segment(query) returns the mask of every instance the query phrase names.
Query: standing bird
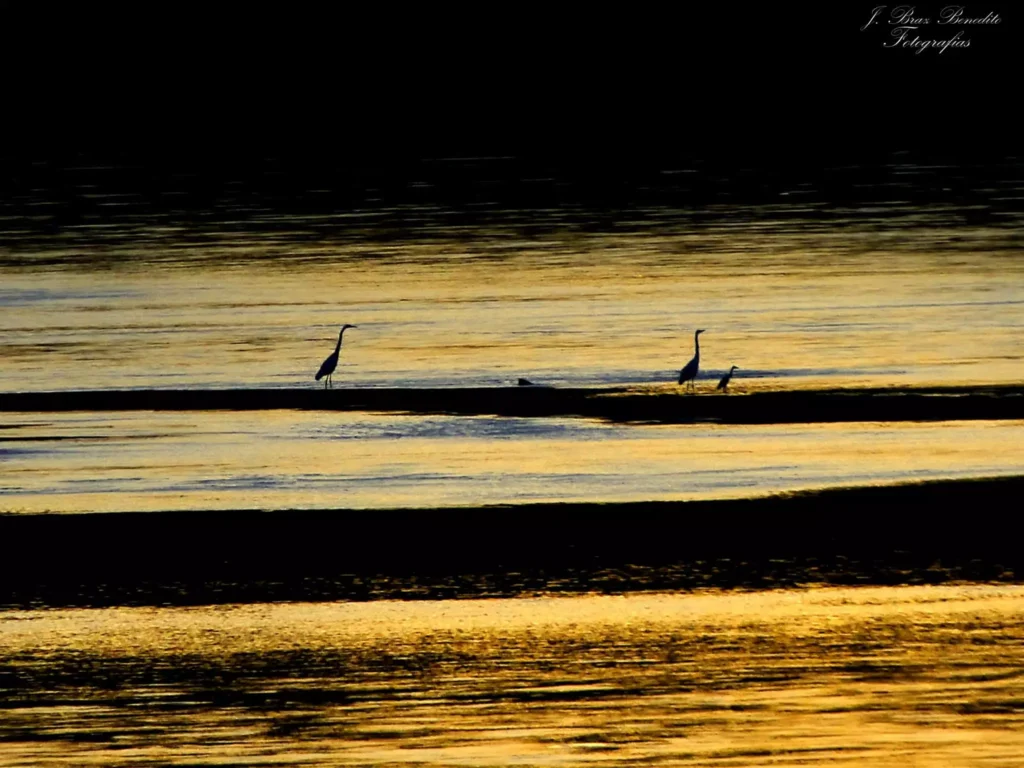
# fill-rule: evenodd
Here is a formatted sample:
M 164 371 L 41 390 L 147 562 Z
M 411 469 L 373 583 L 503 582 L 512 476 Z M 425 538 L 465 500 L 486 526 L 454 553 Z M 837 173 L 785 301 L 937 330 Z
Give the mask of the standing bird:
M 326 358 L 315 376 L 315 380 L 319 381 L 321 378 L 326 377 L 325 386 L 325 390 L 329 385 L 333 386 L 331 377 L 337 366 L 343 335 L 346 329 L 358 327 L 354 325 L 344 324 L 341 329 L 336 347 L 333 353 Z
M 733 364 L 730 369 L 720 380 L 716 388 L 719 390 L 727 391 L 728 385 L 732 377 L 734 371 L 739 368 Z
M 678 383 L 680 384 L 689 383 L 689 389 L 695 389 L 695 381 L 699 368 L 699 359 L 700 355 L 699 344 L 699 334 L 703 333 L 705 329 L 700 329 L 695 332 L 694 338 L 695 344 L 695 355 L 681 370 Z

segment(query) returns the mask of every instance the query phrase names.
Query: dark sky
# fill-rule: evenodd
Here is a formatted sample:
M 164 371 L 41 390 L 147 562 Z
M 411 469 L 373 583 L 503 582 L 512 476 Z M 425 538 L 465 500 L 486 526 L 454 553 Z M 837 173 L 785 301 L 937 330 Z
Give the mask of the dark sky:
M 2 63 L 10 83 L 1 137 L 4 156 L 57 156 L 83 152 L 96 157 L 191 158 L 201 164 L 268 154 L 303 163 L 321 157 L 395 166 L 415 157 L 506 153 L 596 163 L 670 162 L 679 156 L 740 157 L 766 163 L 915 148 L 972 153 L 1017 147 L 1012 113 L 1024 22 L 1006 2 L 965 7 L 973 15 L 996 10 L 1003 24 L 965 29 L 972 47 L 920 53 L 882 48 L 887 31 L 861 30 L 876 3 L 763 4 L 753 11 L 719 3 L 657 11 L 627 6 L 575 10 L 516 6 L 456 11 L 333 8 L 286 5 L 255 11 L 252 4 L 210 9 L 201 4 L 80 5 L 72 9 L 45 3 L 0 5 L 7 36 Z M 933 25 L 920 31 L 929 37 L 948 38 L 954 30 Z M 937 19 L 942 4 L 917 4 L 919 13 Z

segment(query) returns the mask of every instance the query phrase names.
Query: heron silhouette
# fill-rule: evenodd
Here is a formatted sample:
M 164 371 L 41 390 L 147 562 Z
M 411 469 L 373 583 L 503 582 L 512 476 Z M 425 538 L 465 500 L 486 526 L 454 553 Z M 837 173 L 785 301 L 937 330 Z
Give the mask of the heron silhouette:
M 680 385 L 688 383 L 688 389 L 695 390 L 695 380 L 698 373 L 700 353 L 699 346 L 699 336 L 706 329 L 699 329 L 694 333 L 695 351 L 694 357 L 684 366 L 680 372 L 678 383 Z
M 336 368 L 338 363 L 343 334 L 346 329 L 358 327 L 354 325 L 346 324 L 341 327 L 336 347 L 333 353 L 324 360 L 315 377 L 316 382 L 325 377 L 325 390 L 329 385 L 332 386 L 332 375 Z
M 717 390 L 728 391 L 728 385 L 732 377 L 734 371 L 738 369 L 738 366 L 733 365 L 730 369 L 720 380 L 717 386 Z

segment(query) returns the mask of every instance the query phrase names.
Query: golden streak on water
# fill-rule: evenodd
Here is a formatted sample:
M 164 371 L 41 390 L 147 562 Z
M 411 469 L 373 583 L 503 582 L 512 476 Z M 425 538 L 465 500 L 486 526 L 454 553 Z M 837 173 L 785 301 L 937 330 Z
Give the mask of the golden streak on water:
M 378 260 L 349 245 L 305 254 L 301 241 L 279 258 L 228 269 L 217 261 L 149 263 L 145 270 L 8 269 L 2 282 L 15 303 L 0 314 L 0 391 L 167 386 L 315 386 L 312 377 L 345 321 L 359 326 L 345 342 L 335 384 L 360 386 L 510 384 L 522 376 L 541 383 L 671 383 L 693 352 L 693 329 L 703 327 L 701 366 L 708 375 L 739 365 L 733 387 L 891 385 L 1019 382 L 1024 376 L 1018 338 L 1024 319 L 1024 275 L 1020 261 L 998 251 L 891 252 L 863 232 L 857 253 L 839 252 L 784 234 L 750 251 L 747 232 L 738 231 L 706 252 L 702 234 L 554 240 L 547 250 L 488 241 L 441 240 L 437 243 L 406 243 Z M 814 236 L 846 248 L 838 232 Z
M 0 745 L 0 765 L 254 764 L 267 760 L 284 765 L 573 765 L 663 763 L 677 765 L 1018 766 L 1024 740 L 1024 587 L 984 585 L 932 587 L 825 588 L 748 593 L 723 592 L 489 600 L 255 605 L 196 608 L 136 608 L 0 613 L 0 663 L 25 685 L 0 697 L 7 735 Z
M 532 501 L 630 501 L 745 497 L 810 488 L 954 477 L 1010 475 L 1024 472 L 1020 447 L 1024 442 L 1024 422 L 1012 421 L 725 426 L 719 425 L 614 425 L 582 419 L 524 419 L 298 411 L 151 413 L 0 414 L 1 446 L 6 452 L 0 502 L 5 510 L 18 513 L 230 509 L 438 507 Z
M 477 601 L 0 612 L 0 765 L 578 765 L 613 764 L 724 765 L 1019 766 L 1024 752 L 1024 590 L 976 586 Z M 442 230 L 392 241 L 309 240 L 301 230 L 245 237 L 229 228 L 190 238 L 139 227 L 121 240 L 80 245 L 72 230 L 25 254 L 12 253 L 0 276 L 0 391 L 138 387 L 308 386 L 343 322 L 360 326 L 343 350 L 336 384 L 431 386 L 512 384 L 520 377 L 555 384 L 669 384 L 692 353 L 692 330 L 702 326 L 702 367 L 707 374 L 739 365 L 734 391 L 819 386 L 997 383 L 1023 381 L 1024 271 L 1010 227 L 967 225 L 960 212 L 920 209 L 896 219 L 772 221 L 771 211 L 754 211 L 715 227 L 676 222 L 660 234 Z M 436 504 L 518 500 L 713 497 L 822 485 L 1020 471 L 1021 424 L 798 426 L 779 428 L 631 428 L 630 434 L 550 420 L 544 433 L 505 434 L 479 419 L 463 434 L 424 419 L 280 414 L 110 414 L 98 417 L 48 416 L 4 431 L 2 504 L 15 511 Z

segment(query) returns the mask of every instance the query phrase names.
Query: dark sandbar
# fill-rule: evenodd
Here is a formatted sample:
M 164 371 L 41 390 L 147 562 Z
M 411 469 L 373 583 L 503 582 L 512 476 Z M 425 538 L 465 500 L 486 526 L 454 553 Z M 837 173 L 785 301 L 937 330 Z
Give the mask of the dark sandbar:
M 504 596 L 546 592 L 666 590 L 724 587 L 770 588 L 803 584 L 916 584 L 954 580 L 1019 581 L 1024 577 L 1024 552 L 1015 533 L 1018 504 L 1024 492 L 1024 477 L 829 490 L 742 500 L 597 504 L 542 504 L 444 509 L 186 512 L 66 515 L 0 515 L 0 606 L 218 603 L 260 601 Z
M 774 391 L 724 395 L 709 392 L 693 395 L 610 388 L 603 389 L 518 387 L 421 389 L 388 388 L 183 390 L 80 391 L 0 394 L 0 411 L 38 412 L 144 410 L 249 410 L 282 409 L 401 412 L 429 414 L 488 415 L 529 417 L 579 416 L 629 422 L 753 424 L 877 421 L 918 421 L 1000 419 L 1024 419 L 1024 385 L 969 387 Z

